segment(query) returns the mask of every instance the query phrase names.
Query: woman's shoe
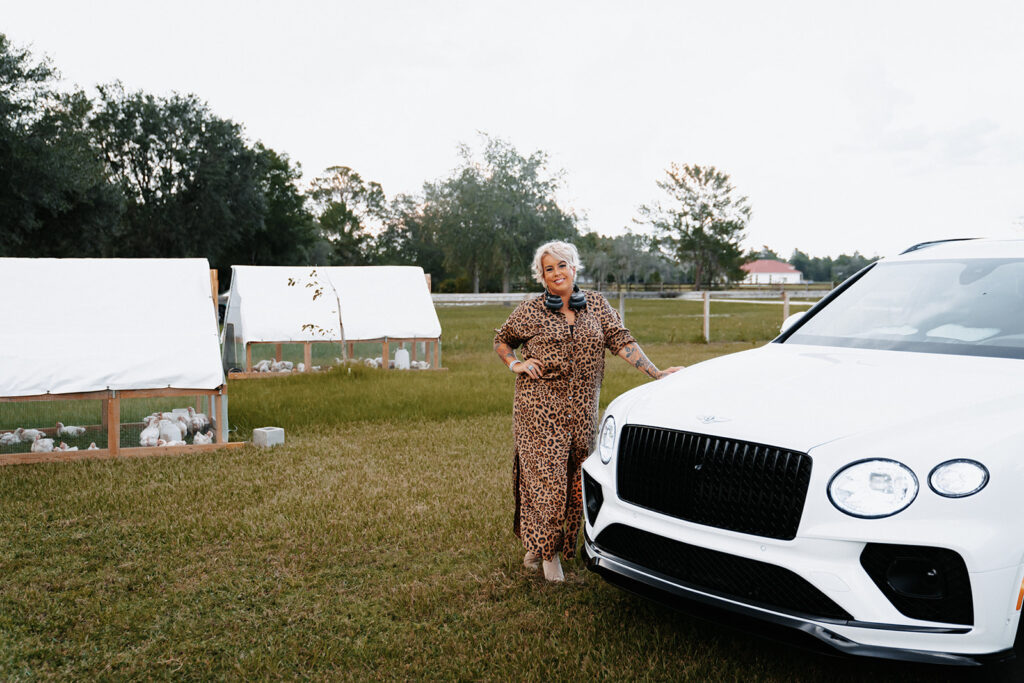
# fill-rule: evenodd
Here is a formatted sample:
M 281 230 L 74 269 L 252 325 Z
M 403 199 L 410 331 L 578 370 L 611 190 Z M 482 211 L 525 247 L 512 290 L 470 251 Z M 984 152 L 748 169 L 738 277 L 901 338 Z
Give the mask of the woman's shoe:
M 556 554 L 552 560 L 543 560 L 543 570 L 545 579 L 550 582 L 564 582 L 564 574 L 560 562 L 559 556 Z
M 535 551 L 531 550 L 526 552 L 523 561 L 523 565 L 528 569 L 535 570 L 540 568 L 541 562 L 540 554 Z

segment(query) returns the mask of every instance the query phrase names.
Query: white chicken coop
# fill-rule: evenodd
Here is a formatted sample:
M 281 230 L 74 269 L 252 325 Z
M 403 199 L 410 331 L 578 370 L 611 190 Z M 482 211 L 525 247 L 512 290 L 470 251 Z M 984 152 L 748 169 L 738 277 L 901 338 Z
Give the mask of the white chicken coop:
M 422 268 L 409 266 L 318 267 L 258 266 L 234 266 L 223 326 L 224 367 L 231 378 L 245 378 L 319 369 L 346 360 L 358 360 L 357 351 L 365 357 L 360 359 L 377 367 L 441 369 L 441 328 Z
M 227 445 L 227 394 L 221 362 L 212 276 L 206 259 L 35 259 L 1 258 L 0 267 L 0 363 L 0 464 L 207 450 Z

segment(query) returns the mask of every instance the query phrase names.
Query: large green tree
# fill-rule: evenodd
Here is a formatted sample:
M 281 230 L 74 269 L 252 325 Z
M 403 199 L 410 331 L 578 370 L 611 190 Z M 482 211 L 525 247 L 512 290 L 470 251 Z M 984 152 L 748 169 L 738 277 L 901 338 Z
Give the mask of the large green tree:
M 640 207 L 641 216 L 657 230 L 665 243 L 672 248 L 680 264 L 693 266 L 694 281 L 698 287 L 708 287 L 723 280 L 736 280 L 742 277 L 743 254 L 740 246 L 751 212 L 747 197 L 737 194 L 728 175 L 712 166 L 682 165 L 672 163 L 666 171 L 666 177 L 657 181 L 657 185 L 669 195 L 670 201 Z
M 845 280 L 877 259 L 877 257 L 872 258 L 868 258 L 855 251 L 853 255 L 842 254 L 832 262 L 831 276 L 833 283 L 838 283 Z
M 659 249 L 654 239 L 647 235 L 627 230 L 625 234 L 612 237 L 589 233 L 578 238 L 577 244 L 584 267 L 583 276 L 594 281 L 599 290 L 605 283 L 614 281 L 620 289 L 624 285 L 628 288 L 629 284 L 653 281 L 661 282 L 675 275 L 673 267 Z
M 121 211 L 120 196 L 108 181 L 103 164 L 91 142 L 86 124 L 91 105 L 82 91 L 63 93 L 56 89 L 58 74 L 46 60 L 35 61 L 28 50 L 14 47 L 4 34 L 0 34 L 0 256 L 101 256 L 116 225 Z
M 444 250 L 439 240 L 439 233 L 433 229 L 434 222 L 428 219 L 425 206 L 415 195 L 399 194 L 388 204 L 384 229 L 374 238 L 371 253 L 371 262 L 376 264 L 417 265 L 423 268 L 425 272 L 431 274 L 434 281 L 438 282 L 447 277 Z
M 816 282 L 830 282 L 837 284 L 848 278 L 862 268 L 875 261 L 878 257 L 868 258 L 855 251 L 853 255 L 842 254 L 834 259 L 828 256 L 822 257 L 812 257 L 796 248 L 788 261 L 793 267 L 801 272 L 804 279 Z
M 811 257 L 807 254 L 795 248 L 788 262 L 797 270 L 800 271 L 804 280 L 816 282 L 827 282 L 831 280 L 831 273 L 832 259 L 829 257 Z
M 494 218 L 494 258 L 502 277 L 502 292 L 509 292 L 512 278 L 526 273 L 530 267 L 534 251 L 539 244 L 550 239 L 571 239 L 577 235 L 575 215 L 560 209 L 555 196 L 562 184 L 564 171 L 548 171 L 548 156 L 540 150 L 523 157 L 509 142 L 485 136 L 486 142 L 483 152 L 484 170 L 488 177 L 489 202 Z
M 781 256 L 767 245 L 762 245 L 761 249 L 751 249 L 745 256 L 745 261 L 749 262 L 757 260 L 769 260 L 784 261 Z
M 549 239 L 570 239 L 577 235 L 575 215 L 559 207 L 556 195 L 562 183 L 563 173 L 548 170 L 548 156 L 540 150 L 524 157 L 509 142 L 483 134 L 483 152 L 478 156 L 469 145 L 459 145 L 460 165 L 448 178 L 424 185 L 424 215 L 431 228 L 436 231 L 445 253 L 446 265 L 450 271 L 464 271 L 471 279 L 474 293 L 480 291 L 481 278 L 493 273 L 500 278 L 502 291 L 509 291 L 513 279 L 527 276 L 533 252 L 538 245 Z
M 364 181 L 360 174 L 346 166 L 333 166 L 328 168 L 311 183 L 307 196 L 318 224 L 321 238 L 330 246 L 331 263 L 335 265 L 363 265 L 371 260 L 373 235 L 383 228 L 387 212 L 386 196 L 380 184 L 372 181 Z
M 444 263 L 447 269 L 455 273 L 464 272 L 471 278 L 473 292 L 479 292 L 482 271 L 493 268 L 494 259 L 493 230 L 493 215 L 488 201 L 486 179 L 480 170 L 472 166 L 465 166 L 445 180 L 426 184 L 424 190 L 424 218 L 429 230 L 436 234 L 444 253 Z
M 141 257 L 174 257 L 207 256 L 215 267 L 228 267 L 234 258 L 231 248 L 262 230 L 266 207 L 261 180 L 260 154 L 248 147 L 237 124 L 214 115 L 196 96 L 175 94 L 164 98 L 141 92 L 128 92 L 118 83 L 99 87 L 99 103 L 90 125 L 110 171 L 125 198 L 126 212 L 110 255 Z
M 306 199 L 297 186 L 302 174 L 300 166 L 292 163 L 287 156 L 257 143 L 254 148 L 257 163 L 256 176 L 263 199 L 264 210 L 262 223 L 252 232 L 246 231 L 240 232 L 234 242 L 229 243 L 227 251 L 232 264 L 271 265 L 304 265 L 311 262 L 311 251 L 317 238 L 315 221 L 305 206 Z

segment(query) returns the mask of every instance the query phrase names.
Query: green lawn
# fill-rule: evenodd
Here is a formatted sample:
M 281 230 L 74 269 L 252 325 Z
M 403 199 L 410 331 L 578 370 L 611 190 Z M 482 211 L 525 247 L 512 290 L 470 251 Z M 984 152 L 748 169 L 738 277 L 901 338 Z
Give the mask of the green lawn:
M 257 426 L 285 427 L 287 444 L 267 452 L 249 447 L 220 454 L 0 467 L 0 680 L 65 679 L 389 679 L 787 681 L 933 680 L 950 672 L 895 664 L 825 658 L 685 616 L 608 586 L 576 561 L 567 565 L 567 584 L 550 586 L 520 566 L 522 551 L 511 532 L 510 462 L 512 377 L 490 350 L 492 334 L 510 307 L 441 308 L 446 372 L 387 372 L 359 367 L 315 375 L 232 382 L 229 389 L 232 428 L 243 439 Z M 725 303 L 712 323 L 712 344 L 689 343 L 700 331 L 699 305 L 672 301 L 631 301 L 626 319 L 656 364 L 686 364 L 763 343 L 778 328 L 780 307 Z M 618 359 L 610 359 L 602 401 L 646 380 Z

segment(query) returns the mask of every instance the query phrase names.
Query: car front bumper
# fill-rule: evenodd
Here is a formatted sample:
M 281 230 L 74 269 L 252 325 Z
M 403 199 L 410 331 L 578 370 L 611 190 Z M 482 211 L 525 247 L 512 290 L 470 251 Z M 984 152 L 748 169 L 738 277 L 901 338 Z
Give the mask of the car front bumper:
M 597 546 L 588 534 L 584 533 L 584 558 L 589 569 L 616 586 L 669 605 L 678 605 L 680 600 L 694 602 L 752 619 L 796 630 L 843 654 L 934 664 L 961 666 L 974 666 L 1011 659 L 1015 656 L 1013 649 L 979 655 L 902 646 L 896 647 L 856 641 L 857 635 L 869 635 L 872 641 L 887 633 L 903 641 L 908 636 L 950 643 L 949 639 L 971 633 L 971 627 L 929 626 L 864 622 L 853 620 L 837 620 L 819 621 L 764 609 L 699 590 L 613 555 Z
M 793 540 L 780 540 L 723 530 L 678 519 L 622 501 L 617 496 L 614 469 L 591 457 L 584 465 L 585 557 L 590 568 L 615 584 L 667 603 L 695 602 L 796 629 L 843 653 L 922 662 L 964 665 L 1013 657 L 1020 615 L 1018 596 L 1024 577 L 1024 564 L 1014 558 L 1014 538 L 1002 538 L 1003 532 L 990 526 L 985 534 L 969 519 L 957 524 L 880 525 L 853 519 L 849 524 L 805 534 L 803 527 Z M 971 595 L 973 616 L 960 623 L 913 618 L 901 612 L 871 578 L 860 560 L 866 545 L 878 542 L 954 548 L 964 560 Z M 775 600 L 798 583 L 818 600 L 809 607 L 796 601 Z M 604 535 L 614 527 L 630 530 L 635 544 L 625 545 L 614 537 Z M 1002 558 L 988 564 L 993 545 L 1006 548 Z M 668 544 L 686 547 L 681 555 L 663 549 Z M 810 520 L 824 518 L 822 510 L 810 510 Z M 877 538 L 879 529 L 891 530 L 884 539 Z M 836 609 L 817 609 L 826 600 Z M 726 587 L 716 577 L 729 577 Z

